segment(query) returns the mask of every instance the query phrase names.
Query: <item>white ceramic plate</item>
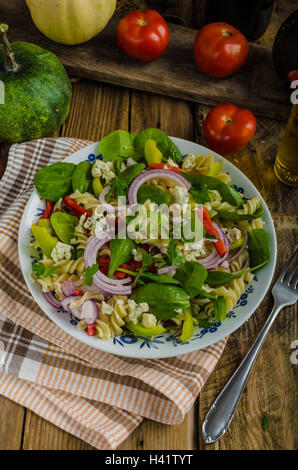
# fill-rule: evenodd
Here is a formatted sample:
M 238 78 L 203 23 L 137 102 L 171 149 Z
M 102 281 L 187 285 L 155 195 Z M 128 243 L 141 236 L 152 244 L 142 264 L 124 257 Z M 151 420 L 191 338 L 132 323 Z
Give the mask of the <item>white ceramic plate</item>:
M 241 297 L 237 305 L 224 321 L 214 324 L 210 329 L 196 327 L 193 338 L 186 343 L 182 343 L 165 334 L 155 337 L 153 341 L 149 339 L 124 335 L 119 336 L 109 340 L 101 340 L 95 337 L 89 337 L 86 333 L 76 329 L 76 320 L 67 313 L 50 306 L 43 296 L 38 283 L 34 283 L 29 275 L 31 270 L 32 258 L 37 255 L 30 246 L 32 239 L 31 224 L 36 222 L 40 216 L 44 207 L 39 195 L 34 191 L 27 204 L 21 221 L 19 233 L 19 258 L 23 274 L 28 287 L 39 306 L 50 318 L 53 322 L 75 338 L 95 348 L 117 355 L 139 358 L 162 358 L 174 356 L 194 351 L 208 346 L 222 339 L 240 327 L 255 311 L 264 297 L 271 283 L 275 267 L 277 250 L 275 229 L 268 208 L 258 191 L 245 175 L 233 165 L 219 155 L 200 145 L 182 139 L 172 138 L 183 154 L 208 154 L 212 153 L 217 161 L 223 160 L 223 171 L 229 173 L 236 188 L 248 198 L 259 195 L 265 211 L 263 217 L 266 223 L 265 227 L 269 234 L 271 249 L 271 258 L 269 263 L 256 274 L 252 283 Z M 94 143 L 72 155 L 64 160 L 75 163 L 85 160 L 93 161 L 98 155 L 98 143 Z

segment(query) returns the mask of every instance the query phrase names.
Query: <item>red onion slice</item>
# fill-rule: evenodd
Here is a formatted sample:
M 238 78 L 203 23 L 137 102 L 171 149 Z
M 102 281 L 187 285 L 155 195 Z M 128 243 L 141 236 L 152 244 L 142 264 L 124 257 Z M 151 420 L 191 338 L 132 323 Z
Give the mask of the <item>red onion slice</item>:
M 61 289 L 65 297 L 72 295 L 74 295 L 75 291 L 75 289 L 83 282 L 79 280 L 77 281 L 66 281 L 66 280 L 61 283 Z
M 239 257 L 245 249 L 246 248 L 248 235 L 247 230 L 245 230 L 245 238 L 242 246 L 237 250 L 236 251 L 232 256 L 228 258 L 229 263 L 230 263 Z
M 238 274 L 245 270 L 249 268 L 250 261 L 249 257 L 248 257 L 244 265 L 241 270 L 232 272 L 232 274 Z
M 137 204 L 137 194 L 140 187 L 143 184 L 147 181 L 153 178 L 164 178 L 169 179 L 184 187 L 189 190 L 191 186 L 181 175 L 170 170 L 160 169 L 156 170 L 149 170 L 140 174 L 134 179 L 129 188 L 128 194 L 128 198 L 129 204 Z
M 81 319 L 85 321 L 88 324 L 93 324 L 96 320 L 98 316 L 98 308 L 96 302 L 93 300 L 86 300 L 83 304 L 81 310 Z
M 71 295 L 66 297 L 65 297 L 61 300 L 61 304 L 64 309 L 65 310 L 69 312 L 78 318 L 81 319 L 81 308 L 70 308 L 70 303 L 81 298 L 81 296 Z
M 121 295 L 131 295 L 131 287 L 124 285 L 131 282 L 131 278 L 127 278 L 122 280 L 109 278 L 99 271 L 93 276 L 93 284 L 103 291 L 110 294 Z M 107 233 L 103 239 L 99 239 L 95 236 L 90 240 L 84 252 L 84 260 L 86 268 L 91 266 L 96 263 L 97 253 L 98 249 L 100 248 L 113 237 Z
M 60 308 L 61 306 L 61 304 L 56 298 L 52 292 L 43 292 L 43 295 L 46 301 L 52 306 L 56 308 Z
M 162 268 L 158 269 L 158 274 L 164 274 L 172 271 L 176 271 L 179 267 L 180 266 L 169 266 Z

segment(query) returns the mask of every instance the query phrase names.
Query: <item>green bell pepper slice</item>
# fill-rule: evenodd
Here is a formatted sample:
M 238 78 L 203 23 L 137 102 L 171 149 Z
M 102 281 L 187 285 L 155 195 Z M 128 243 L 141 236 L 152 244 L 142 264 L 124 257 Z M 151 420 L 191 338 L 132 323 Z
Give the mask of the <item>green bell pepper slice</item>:
M 50 233 L 51 231 L 51 226 L 50 219 L 39 219 L 37 223 L 38 226 L 46 228 Z
M 127 329 L 128 329 L 136 335 L 138 336 L 151 337 L 157 336 L 167 331 L 165 328 L 161 326 L 156 326 L 151 328 L 147 328 L 145 327 L 139 322 L 136 324 L 132 322 L 130 322 L 125 325 Z
M 101 185 L 100 177 L 95 177 L 97 178 L 93 178 L 92 184 L 94 195 L 98 198 L 103 188 L 102 183 Z
M 194 331 L 194 325 L 193 320 L 192 313 L 190 308 L 187 309 L 183 311 L 183 312 L 185 316 L 185 319 L 183 323 L 182 332 L 180 338 L 180 342 L 185 342 L 189 340 L 193 335 Z
M 222 167 L 222 162 L 214 162 L 211 166 L 209 171 L 208 176 L 215 177 L 217 176 L 220 171 Z
M 51 235 L 47 228 L 43 226 L 32 224 L 31 229 L 35 239 L 38 246 L 41 250 L 43 254 L 49 258 L 51 257 L 51 253 L 52 251 L 55 247 L 58 241 L 58 238 Z
M 230 244 L 230 251 L 234 250 L 234 249 L 238 248 L 243 245 L 244 241 L 244 236 L 240 235 L 242 236 L 237 240 L 234 242 Z

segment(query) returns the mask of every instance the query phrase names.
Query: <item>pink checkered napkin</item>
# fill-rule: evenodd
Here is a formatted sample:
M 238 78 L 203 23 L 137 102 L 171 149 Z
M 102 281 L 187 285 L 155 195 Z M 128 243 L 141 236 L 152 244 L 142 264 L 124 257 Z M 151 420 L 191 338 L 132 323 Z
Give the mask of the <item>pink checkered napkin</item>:
M 40 309 L 33 299 L 25 284 L 19 264 L 17 246 L 19 223 L 26 203 L 33 189 L 33 176 L 39 168 L 58 161 L 89 144 L 89 142 L 70 138 L 49 138 L 12 146 L 5 174 L 0 182 L 0 393 L 26 407 L 63 429 L 99 449 L 115 449 L 140 423 L 144 417 L 168 424 L 179 424 L 194 402 L 200 390 L 214 368 L 224 348 L 226 340 L 221 341 L 206 349 L 176 357 L 158 360 L 144 360 L 120 357 L 99 351 L 80 342 L 56 326 Z

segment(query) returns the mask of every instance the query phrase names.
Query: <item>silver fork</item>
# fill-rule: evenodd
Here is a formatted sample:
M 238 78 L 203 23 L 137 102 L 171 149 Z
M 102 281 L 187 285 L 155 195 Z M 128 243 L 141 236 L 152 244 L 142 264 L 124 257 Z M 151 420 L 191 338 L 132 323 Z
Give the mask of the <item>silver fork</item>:
M 205 417 L 202 427 L 202 433 L 205 444 L 212 443 L 221 438 L 228 428 L 233 418 L 244 389 L 251 370 L 263 343 L 270 328 L 281 309 L 296 302 L 298 297 L 297 285 L 298 277 L 295 273 L 297 266 L 297 245 L 288 262 L 275 283 L 272 290 L 274 301 L 274 305 L 272 311 L 257 338 L 241 364 L 236 370 L 212 405 Z M 293 268 L 290 267 L 294 264 Z

